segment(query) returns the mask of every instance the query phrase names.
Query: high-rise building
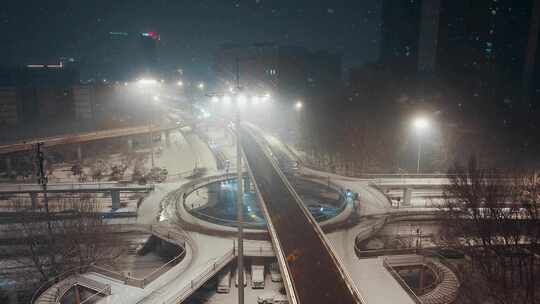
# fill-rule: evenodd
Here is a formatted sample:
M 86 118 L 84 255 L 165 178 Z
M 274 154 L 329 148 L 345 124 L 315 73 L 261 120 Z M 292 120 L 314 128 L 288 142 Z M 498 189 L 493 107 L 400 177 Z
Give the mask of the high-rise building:
M 452 99 L 465 112 L 469 112 L 473 109 L 486 109 L 495 114 L 491 117 L 507 127 L 513 124 L 512 120 L 520 120 L 518 113 L 526 107 L 521 102 L 524 95 L 524 71 L 527 64 L 526 56 L 530 34 L 530 26 L 533 4 L 532 0 L 515 1 L 509 0 L 490 1 L 486 0 L 458 0 L 450 1 L 442 1 L 437 60 L 437 73 L 442 84 L 454 93 Z
M 382 8 L 382 24 L 381 33 L 382 37 L 379 67 L 387 72 L 395 84 L 396 94 L 412 96 L 418 95 L 422 98 L 432 93 L 428 89 L 432 84 L 435 77 L 437 58 L 437 49 L 439 30 L 439 17 L 441 0 L 384 0 Z
M 534 10 L 533 5 L 538 1 L 528 0 L 518 1 L 506 0 L 387 0 L 383 2 L 382 23 L 382 46 L 379 63 L 383 70 L 390 71 L 396 87 L 403 87 L 423 98 L 443 91 L 460 111 L 472 112 L 470 107 L 487 107 L 500 114 L 520 108 L 525 109 L 531 103 L 522 101 L 530 94 L 534 94 L 533 67 L 536 63 L 535 54 L 538 36 L 538 26 L 534 22 L 538 23 L 538 5 Z M 502 123 L 510 123 L 509 118 Z
M 415 76 L 418 63 L 418 47 L 420 28 L 421 4 L 421 0 L 384 0 L 382 7 L 382 26 L 381 31 L 382 39 L 381 44 L 380 61 L 383 66 L 391 68 L 397 73 L 406 78 Z
M 90 75 L 90 78 L 97 82 L 108 83 L 132 81 L 146 74 L 158 74 L 159 69 L 158 48 L 160 37 L 158 33 L 154 32 L 135 33 L 119 31 L 111 31 L 101 36 L 102 38 L 85 68 Z
M 139 57 L 140 68 L 139 72 L 143 74 L 149 74 L 153 75 L 158 74 L 159 67 L 158 66 L 159 61 L 158 58 L 158 52 L 157 50 L 160 39 L 160 35 L 156 32 L 142 32 L 139 37 L 139 47 L 140 45 L 139 53 L 140 59 Z

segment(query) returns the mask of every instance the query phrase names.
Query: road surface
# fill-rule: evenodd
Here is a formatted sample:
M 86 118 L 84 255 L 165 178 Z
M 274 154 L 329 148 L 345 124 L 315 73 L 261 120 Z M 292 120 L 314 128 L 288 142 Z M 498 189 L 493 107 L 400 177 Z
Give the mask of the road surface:
M 270 226 L 274 247 L 279 248 L 286 259 L 285 265 L 290 276 L 294 295 L 299 303 L 362 303 L 359 293 L 351 283 L 326 241 L 320 229 L 307 210 L 303 207 L 299 197 L 284 178 L 282 174 L 278 173 L 277 168 L 265 154 L 262 148 L 256 141 L 250 132 L 242 130 L 242 144 L 247 162 L 263 201 L 265 213 Z

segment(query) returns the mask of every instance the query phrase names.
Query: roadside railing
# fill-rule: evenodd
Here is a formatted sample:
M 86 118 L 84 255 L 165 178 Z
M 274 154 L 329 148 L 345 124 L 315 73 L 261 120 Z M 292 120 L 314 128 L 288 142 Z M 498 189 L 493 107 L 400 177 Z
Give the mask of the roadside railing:
M 82 191 L 87 190 L 104 191 L 124 189 L 128 188 L 135 190 L 149 191 L 154 190 L 154 184 L 145 185 L 141 185 L 133 183 L 105 182 L 82 182 L 80 183 L 51 183 L 47 185 L 47 191 Z M 43 185 L 33 183 L 23 184 L 20 183 L 16 184 L 0 184 L 0 193 L 5 192 L 28 192 L 43 191 Z
M 243 251 L 245 256 L 275 256 L 275 253 L 273 248 L 271 244 L 262 244 L 258 245 L 246 243 L 244 243 Z M 236 256 L 238 253 L 238 247 L 236 242 L 234 242 L 234 252 Z
M 149 284 L 157 278 L 166 272 L 173 266 L 170 265 L 176 264 L 182 260 L 185 256 L 186 255 L 186 251 L 184 248 L 180 254 L 165 264 L 158 268 L 153 271 L 145 277 L 142 280 L 142 288 L 146 287 Z
M 160 229 L 153 228 L 151 227 L 151 232 L 158 237 L 172 243 L 183 246 L 181 253 L 149 274 L 142 278 L 137 278 L 115 271 L 110 270 L 96 265 L 91 265 L 90 269 L 95 272 L 124 282 L 124 284 L 140 288 L 144 288 L 164 273 L 167 272 L 172 264 L 176 264 L 184 258 L 186 254 L 185 243 L 186 236 L 175 231 L 167 230 L 167 232 L 160 231 Z
M 81 304 L 90 303 L 94 303 L 95 298 L 102 295 L 110 295 L 111 293 L 111 288 L 109 285 L 101 290 L 97 291 L 92 295 L 81 302 L 79 303 Z
M 185 243 L 183 240 L 184 247 L 181 253 L 143 278 L 137 278 L 112 270 L 105 268 L 101 265 L 92 264 L 85 266 L 71 269 L 44 283 L 37 289 L 32 298 L 31 303 L 33 303 L 38 299 L 40 295 L 44 293 L 58 283 L 59 285 L 55 293 L 55 299 L 59 299 L 73 284 L 80 284 L 94 290 L 101 294 L 107 291 L 107 286 L 104 287 L 100 286 L 96 287 L 92 285 L 93 281 L 77 274 L 89 272 L 94 272 L 122 282 L 127 285 L 139 288 L 144 288 L 153 281 L 171 268 L 171 264 L 176 264 L 186 256 Z M 112 226 L 119 231 L 130 230 L 143 230 L 151 233 L 159 237 L 178 244 L 177 239 L 185 240 L 185 236 L 180 233 L 173 231 L 168 231 L 165 233 L 148 225 L 125 225 L 120 224 Z M 110 285 L 109 287 L 109 295 L 110 293 Z M 75 278 L 69 278 L 75 276 Z
M 190 212 L 198 218 L 213 223 L 226 226 L 233 227 L 237 227 L 238 223 L 238 221 L 234 220 L 226 220 L 228 219 L 214 217 L 196 210 L 189 210 Z M 243 224 L 244 228 L 253 229 L 257 229 L 265 228 L 266 226 L 266 222 L 250 222 L 244 221 Z
M 80 274 L 87 270 L 89 266 L 84 266 L 82 267 L 78 267 L 68 270 L 48 281 L 42 283 L 34 293 L 30 303 L 36 303 L 40 297 L 56 285 L 56 288 L 53 292 L 53 299 L 52 303 L 57 303 L 72 286 L 78 284 L 99 292 L 103 292 L 107 291 L 110 295 L 110 285 L 100 283 L 90 279 L 80 276 Z
M 164 304 L 173 304 L 180 303 L 188 297 L 191 293 L 197 289 L 203 284 L 212 276 L 226 265 L 234 258 L 235 254 L 235 249 L 229 251 L 222 257 L 210 265 L 200 274 L 196 278 L 192 280 L 185 286 L 180 290 L 170 299 L 164 302 Z
M 404 280 L 397 272 L 389 263 L 387 260 L 387 258 L 383 258 L 383 265 L 407 293 L 416 304 L 423 304 L 421 300 L 420 299 L 408 285 Z

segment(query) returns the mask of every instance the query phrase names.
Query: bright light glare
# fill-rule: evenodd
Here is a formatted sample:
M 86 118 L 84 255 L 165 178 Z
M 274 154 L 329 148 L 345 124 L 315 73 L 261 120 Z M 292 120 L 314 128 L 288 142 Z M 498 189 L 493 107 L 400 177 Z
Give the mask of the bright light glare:
M 142 78 L 143 79 L 139 79 L 137 83 L 141 85 L 154 85 L 158 83 L 158 81 L 154 79 L 150 79 Z
M 183 82 L 182 81 L 178 81 L 177 84 L 179 86 L 183 86 Z
M 297 101 L 295 104 L 295 109 L 298 110 L 302 109 L 303 105 L 304 104 L 300 101 Z
M 418 117 L 414 119 L 413 124 L 414 128 L 417 130 L 424 130 L 428 128 L 430 123 L 429 124 L 429 120 L 425 117 Z
M 205 84 L 202 82 L 200 82 L 197 86 L 198 88 L 202 90 L 203 89 L 205 88 Z
M 246 96 L 241 94 L 237 96 L 237 101 L 238 105 L 240 105 L 241 106 L 246 104 Z
M 231 97 L 227 95 L 226 94 L 223 98 L 223 103 L 226 104 L 230 104 L 231 102 Z
M 153 96 L 153 100 L 155 101 L 159 101 L 160 99 L 160 97 L 158 96 Z
M 270 93 L 266 92 L 261 99 L 262 103 L 263 102 L 269 101 L 271 97 Z
M 211 99 L 212 102 L 215 103 L 219 102 L 219 98 L 215 96 L 214 95 Z

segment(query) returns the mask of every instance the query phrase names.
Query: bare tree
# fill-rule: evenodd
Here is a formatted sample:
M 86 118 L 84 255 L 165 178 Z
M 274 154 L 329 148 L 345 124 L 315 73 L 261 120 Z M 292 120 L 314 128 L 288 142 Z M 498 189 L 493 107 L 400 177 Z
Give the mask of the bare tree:
M 30 203 L 24 199 L 11 200 L 11 206 L 18 219 L 17 223 L 12 225 L 11 230 L 23 243 L 23 252 L 20 256 L 19 262 L 24 265 L 29 266 L 34 272 L 39 274 L 40 280 L 45 281 L 66 270 L 76 267 L 85 267 L 92 263 L 111 260 L 119 255 L 122 250 L 112 227 L 105 222 L 99 211 L 101 207 L 99 203 L 95 198 L 86 196 L 79 198 L 62 198 L 50 201 L 50 222 L 52 229 L 48 229 L 47 219 L 43 211 L 39 209 L 35 210 L 30 208 Z
M 107 169 L 107 165 L 105 161 L 101 160 L 97 160 L 94 164 L 91 169 L 90 175 L 91 175 L 93 181 L 100 181 L 104 176 Z
M 448 236 L 455 241 L 455 245 L 465 252 L 470 258 L 471 262 L 461 275 L 463 283 L 459 303 L 498 303 L 502 304 L 519 303 L 540 303 L 540 294 L 536 291 L 540 286 L 536 277 L 540 267 L 537 255 L 539 251 L 538 242 L 540 235 L 539 209 L 540 187 L 537 175 L 525 172 L 507 172 L 479 168 L 475 159 L 471 158 L 467 167 L 456 165 L 449 173 L 450 184 L 446 189 L 446 206 L 445 210 Z

